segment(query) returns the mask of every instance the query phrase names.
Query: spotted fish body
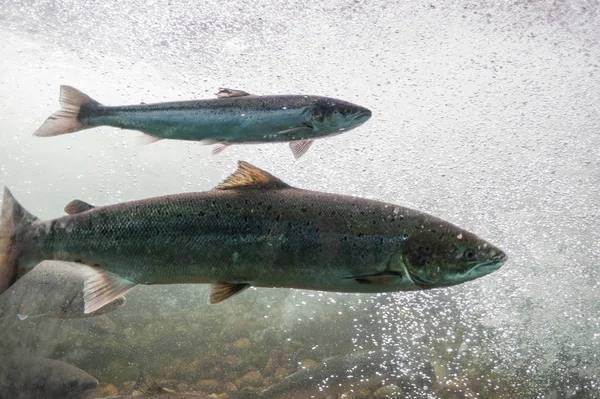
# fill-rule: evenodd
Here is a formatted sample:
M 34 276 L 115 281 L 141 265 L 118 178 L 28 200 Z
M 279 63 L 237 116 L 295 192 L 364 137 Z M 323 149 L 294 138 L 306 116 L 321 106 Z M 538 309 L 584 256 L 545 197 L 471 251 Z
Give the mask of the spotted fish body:
M 238 171 L 216 188 L 207 192 L 173 195 L 100 207 L 83 206 L 80 202 L 67 207 L 70 215 L 42 222 L 29 215 L 13 234 L 11 259 L 20 267 L 29 267 L 44 259 L 64 260 L 85 264 L 97 270 L 97 276 L 86 283 L 86 312 L 95 310 L 117 294 L 121 295 L 138 284 L 213 283 L 212 302 L 219 302 L 251 285 L 259 287 L 282 287 L 345 292 L 377 292 L 424 289 L 455 284 L 489 273 L 501 265 L 506 256 L 501 251 L 470 233 L 438 218 L 399 206 L 365 199 L 298 189 L 251 165 L 241 162 Z M 14 204 L 13 209 L 4 208 L 4 220 L 17 209 L 17 202 L 9 196 L 4 203 Z M 467 246 L 473 259 L 463 260 Z
M 302 95 L 285 95 L 255 96 L 238 90 L 224 89 L 218 93 L 219 98 L 211 99 L 122 106 L 104 106 L 83 93 L 69 86 L 61 86 L 61 102 L 63 109 L 53 114 L 34 134 L 38 136 L 54 136 L 100 126 L 110 126 L 141 131 L 150 137 L 148 142 L 165 139 L 188 140 L 220 145 L 214 152 L 219 152 L 228 145 L 235 144 L 278 142 L 289 142 L 295 156 L 300 157 L 310 146 L 314 139 L 338 134 L 355 128 L 370 118 L 372 112 L 367 109 L 345 101 L 326 97 Z

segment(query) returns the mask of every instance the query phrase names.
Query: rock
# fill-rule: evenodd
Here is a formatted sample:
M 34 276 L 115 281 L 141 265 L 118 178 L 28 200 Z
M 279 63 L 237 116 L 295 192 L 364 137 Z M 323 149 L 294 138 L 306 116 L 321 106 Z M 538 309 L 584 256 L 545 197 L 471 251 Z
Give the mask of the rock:
M 120 395 L 118 390 L 113 384 L 109 384 L 109 385 L 97 389 L 97 392 L 100 397 L 107 397 Z
M 259 371 L 253 371 L 248 373 L 238 380 L 236 382 L 236 386 L 239 388 L 253 387 L 255 388 L 263 386 L 264 380 Z
M 315 367 L 319 365 L 319 363 L 311 359 L 306 359 L 301 362 L 301 367 L 306 368 L 311 368 Z
M 123 392 L 128 393 L 132 391 L 136 383 L 136 381 L 126 381 L 121 384 L 121 392 Z
M 233 392 L 238 390 L 237 386 L 232 382 L 227 382 L 224 386 L 225 393 L 226 392 Z
M 202 380 L 198 380 L 195 384 L 196 389 L 205 393 L 212 393 L 220 391 L 220 384 L 218 380 L 212 379 L 206 379 Z
M 270 356 L 263 370 L 266 374 L 272 374 L 275 372 L 277 364 L 277 362 L 273 356 Z
M 249 350 L 251 346 L 251 341 L 247 338 L 243 338 L 236 340 L 233 345 L 233 346 L 237 352 L 245 352 Z
M 373 397 L 375 399 L 383 399 L 404 398 L 405 394 L 401 388 L 395 385 L 391 384 L 380 388 L 375 391 Z
M 279 379 L 281 379 L 285 377 L 291 373 L 286 369 L 281 367 L 280 367 L 275 370 L 274 376 L 278 378 Z
M 188 392 L 190 390 L 188 385 L 184 383 L 179 383 L 177 386 L 177 391 L 180 392 Z
M 227 374 L 222 368 L 218 367 L 213 367 L 215 368 L 210 369 L 209 376 L 210 374 L 211 379 L 222 380 L 224 380 Z
M 240 357 L 233 355 L 227 355 L 223 360 L 223 362 L 227 369 L 231 371 L 238 371 L 238 372 L 245 367 L 245 362 Z
M 365 389 L 358 389 L 354 391 L 347 392 L 341 395 L 341 398 L 346 399 L 373 399 L 373 397 L 370 391 Z

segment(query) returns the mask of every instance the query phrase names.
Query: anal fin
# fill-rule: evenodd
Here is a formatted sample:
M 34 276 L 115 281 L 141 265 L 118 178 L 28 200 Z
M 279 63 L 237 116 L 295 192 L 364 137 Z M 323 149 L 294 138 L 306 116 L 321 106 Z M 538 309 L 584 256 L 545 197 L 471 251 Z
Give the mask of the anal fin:
M 118 276 L 112 273 L 93 268 L 93 270 L 84 283 L 84 314 L 88 314 L 94 312 L 129 292 L 136 284 L 128 280 Z
M 297 141 L 291 141 L 289 144 L 291 150 L 296 160 L 297 159 L 298 159 L 308 151 L 313 142 L 313 140 L 301 140 Z
M 233 296 L 250 287 L 250 284 L 244 283 L 236 283 L 218 282 L 211 285 L 210 303 L 215 304 L 223 301 Z

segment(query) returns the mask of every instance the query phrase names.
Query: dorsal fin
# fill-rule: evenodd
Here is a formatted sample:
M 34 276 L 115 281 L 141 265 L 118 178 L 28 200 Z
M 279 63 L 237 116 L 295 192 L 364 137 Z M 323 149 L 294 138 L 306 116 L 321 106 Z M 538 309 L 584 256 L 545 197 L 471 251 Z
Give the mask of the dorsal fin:
M 166 390 L 158 385 L 155 380 L 150 377 L 144 375 L 143 371 L 141 371 L 137 381 L 133 388 L 131 395 L 148 395 L 162 393 L 168 392 Z
M 94 206 L 81 200 L 75 199 L 67 204 L 64 209 L 65 212 L 70 215 L 87 211 L 94 208 Z
M 244 161 L 238 161 L 238 169 L 214 189 L 222 190 L 246 188 L 268 188 L 272 189 L 285 188 L 291 187 L 290 186 L 271 174 Z
M 219 98 L 225 98 L 236 97 L 249 96 L 250 94 L 244 91 L 236 89 L 223 88 L 219 88 L 219 90 L 215 95 Z

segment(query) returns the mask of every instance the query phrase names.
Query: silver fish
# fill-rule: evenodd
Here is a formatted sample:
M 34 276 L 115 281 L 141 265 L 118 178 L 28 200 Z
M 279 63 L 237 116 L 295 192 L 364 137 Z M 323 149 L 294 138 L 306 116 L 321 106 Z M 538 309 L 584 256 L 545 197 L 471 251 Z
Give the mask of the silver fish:
M 328 291 L 368 293 L 419 290 L 455 285 L 484 276 L 498 269 L 507 258 L 503 251 L 471 233 L 433 216 L 396 205 L 354 197 L 304 190 L 292 187 L 272 175 L 245 162 L 239 162 L 238 170 L 215 189 L 205 192 L 173 195 L 100 207 L 83 206 L 80 201 L 66 206 L 72 214 L 43 222 L 25 210 L 6 188 L 0 222 L 0 292 L 11 286 L 24 271 L 47 259 L 70 261 L 89 266 L 93 274 L 84 285 L 85 313 L 93 312 L 140 284 L 212 283 L 211 303 L 220 302 L 251 286 L 296 288 Z
M 110 126 L 141 131 L 149 136 L 147 142 L 170 139 L 200 141 L 206 144 L 219 144 L 212 153 L 217 154 L 231 144 L 279 142 L 288 142 L 296 159 L 302 156 L 316 139 L 341 133 L 359 126 L 370 118 L 371 111 L 363 107 L 341 100 L 325 97 L 302 95 L 281 95 L 263 96 L 251 95 L 240 90 L 224 89 L 217 93 L 218 99 L 212 99 L 120 106 L 104 106 L 73 87 L 61 85 L 60 100 L 62 109 L 50 116 L 34 135 L 43 137 L 60 135 L 100 126 Z
M 69 319 L 98 316 L 120 308 L 125 302 L 125 297 L 120 296 L 106 306 L 90 314 L 84 314 L 83 284 L 89 275 L 84 268 L 77 268 L 63 262 L 45 261 L 24 276 L 0 296 L 0 320 L 10 318 L 24 320 L 29 318 L 44 317 L 63 319 Z
M 23 355 L 9 354 L 0 354 L 0 399 L 30 399 L 34 398 L 55 399 L 81 399 L 90 397 L 98 383 L 96 379 L 84 371 L 61 361 Z

